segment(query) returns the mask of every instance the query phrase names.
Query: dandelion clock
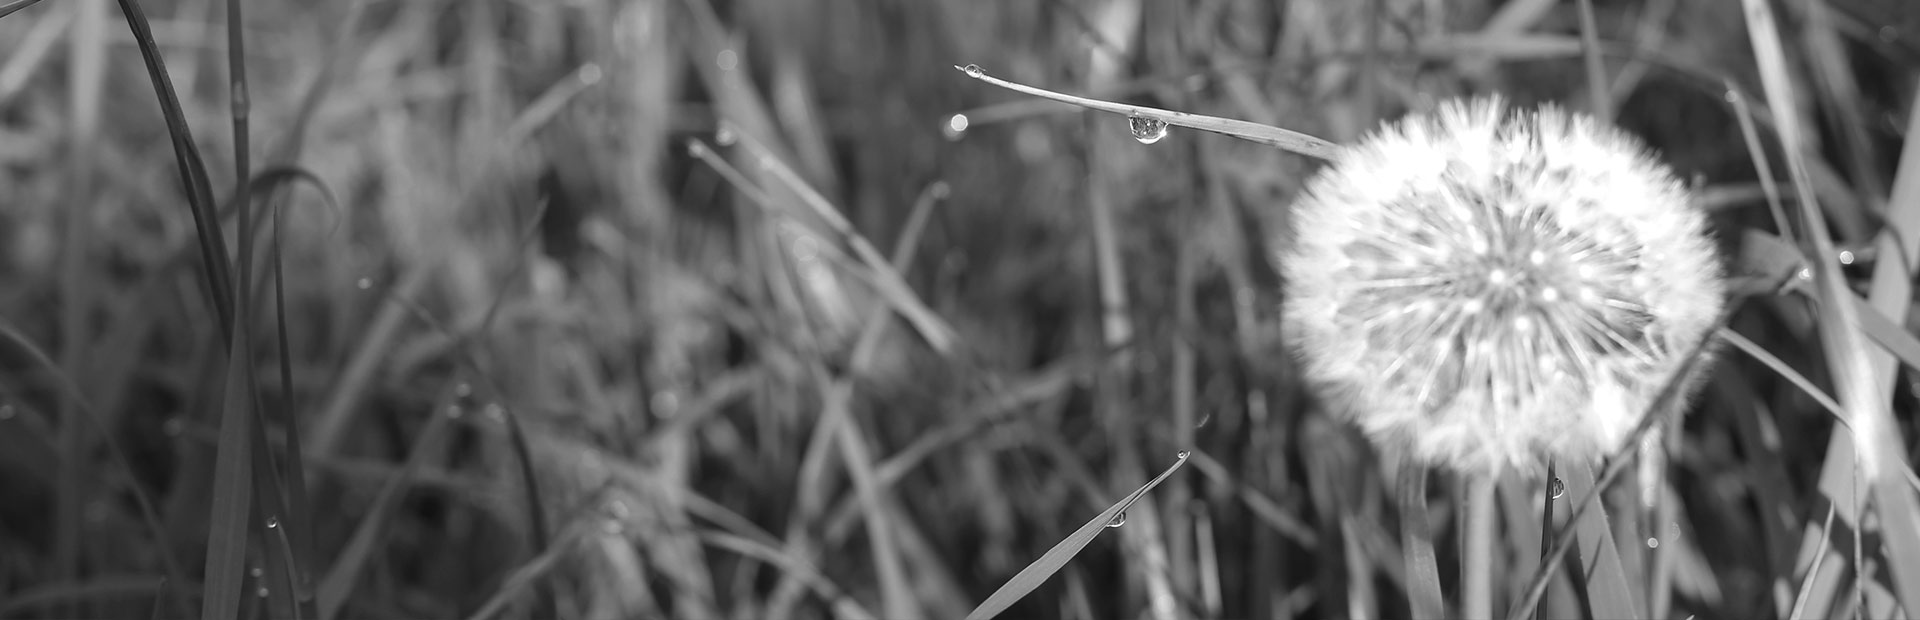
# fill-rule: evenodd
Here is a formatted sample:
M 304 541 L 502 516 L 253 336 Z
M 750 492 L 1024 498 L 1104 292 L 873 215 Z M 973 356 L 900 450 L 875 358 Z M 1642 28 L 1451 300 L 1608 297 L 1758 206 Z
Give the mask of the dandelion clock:
M 1510 114 L 1498 98 L 1446 104 L 1435 113 L 1402 120 L 1348 148 L 1311 180 L 1294 208 L 1295 237 L 1279 249 L 1287 283 L 1285 321 L 1306 372 L 1375 443 L 1422 463 L 1480 475 L 1536 466 L 1549 459 L 1590 463 L 1621 445 L 1666 381 L 1713 324 L 1722 304 L 1721 272 L 1700 211 L 1690 205 L 1682 184 L 1634 140 L 1593 120 L 1552 109 Z

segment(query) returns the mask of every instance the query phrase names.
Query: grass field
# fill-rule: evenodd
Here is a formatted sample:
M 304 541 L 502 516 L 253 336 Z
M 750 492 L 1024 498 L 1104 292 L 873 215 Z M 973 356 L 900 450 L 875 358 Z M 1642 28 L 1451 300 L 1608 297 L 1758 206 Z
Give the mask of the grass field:
M 1920 238 L 1920 155 L 1902 149 L 1920 126 L 1920 9 L 1906 0 L 1230 0 L 876 1 L 0 0 L 0 618 L 634 618 L 747 619 L 1004 617 L 1093 619 L 1507 617 L 1800 618 L 1920 616 L 1920 482 L 1911 467 L 1920 360 L 1911 305 Z M 1248 121 L 1351 146 L 1392 120 L 1457 97 L 1498 94 L 1519 110 L 1549 103 L 1617 124 L 1668 163 L 1703 211 L 1728 291 L 1696 391 L 1604 460 L 1505 473 L 1480 496 L 1473 480 L 1370 441 L 1307 376 L 1282 314 L 1291 207 L 1334 149 L 1286 148 L 1069 105 L 969 77 L 967 64 L 992 78 L 1101 101 Z

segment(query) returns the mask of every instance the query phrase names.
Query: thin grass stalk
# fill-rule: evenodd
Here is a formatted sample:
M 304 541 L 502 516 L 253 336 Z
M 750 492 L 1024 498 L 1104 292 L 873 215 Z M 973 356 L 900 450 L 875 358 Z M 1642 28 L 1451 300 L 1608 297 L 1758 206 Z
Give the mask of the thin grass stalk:
M 1462 572 L 1461 613 L 1464 618 L 1492 618 L 1492 558 L 1495 545 L 1499 542 L 1496 536 L 1496 510 L 1494 494 L 1497 479 L 1491 475 L 1481 473 L 1466 475 L 1466 527 L 1461 549 L 1463 560 Z
M 101 97 L 105 75 L 104 5 L 96 0 L 84 0 L 71 4 L 75 13 L 70 38 L 69 124 L 70 140 L 66 173 L 67 199 L 60 271 L 60 366 L 69 377 L 90 377 L 87 365 L 93 295 L 88 267 L 94 233 L 92 224 L 95 196 L 94 185 Z M 92 494 L 88 482 L 92 476 L 90 435 L 85 430 L 77 403 L 68 397 L 59 401 L 61 461 L 52 509 L 54 531 L 52 579 L 58 582 L 77 582 L 83 577 L 84 502 Z M 52 615 L 82 616 L 97 613 L 80 601 L 49 610 Z
M 1545 566 L 1549 561 L 1547 557 L 1554 539 L 1555 523 L 1555 504 L 1564 493 L 1564 482 L 1557 476 L 1556 465 L 1553 461 L 1549 460 L 1546 472 L 1546 483 L 1543 495 L 1543 504 L 1541 512 L 1540 565 Z M 1547 614 L 1547 600 L 1544 593 L 1532 612 L 1535 619 L 1543 617 Z

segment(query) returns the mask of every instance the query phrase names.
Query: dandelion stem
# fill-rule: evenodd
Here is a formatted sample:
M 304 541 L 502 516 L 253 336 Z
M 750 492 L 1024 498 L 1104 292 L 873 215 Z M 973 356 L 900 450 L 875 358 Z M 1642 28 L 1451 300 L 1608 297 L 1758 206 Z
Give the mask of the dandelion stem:
M 1463 545 L 1462 618 L 1491 618 L 1491 558 L 1494 541 L 1494 493 L 1496 478 L 1492 475 L 1478 473 L 1468 475 L 1466 503 L 1466 529 Z

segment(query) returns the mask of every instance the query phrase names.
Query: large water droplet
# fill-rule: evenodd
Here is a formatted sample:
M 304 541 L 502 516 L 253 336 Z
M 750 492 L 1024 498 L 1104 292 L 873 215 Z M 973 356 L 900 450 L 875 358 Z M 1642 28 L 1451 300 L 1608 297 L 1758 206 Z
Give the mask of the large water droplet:
M 1562 480 L 1556 477 L 1551 480 L 1548 486 L 1549 495 L 1554 499 L 1558 499 L 1564 496 L 1565 492 L 1565 486 Z
M 1168 125 L 1163 121 L 1153 118 L 1137 116 L 1129 117 L 1129 128 L 1134 138 L 1142 144 L 1153 144 L 1164 138 L 1168 132 Z
M 266 520 L 265 524 L 266 528 L 271 529 L 278 528 L 280 524 L 276 516 L 269 516 Z
M 1657 549 L 1659 546 L 1659 539 L 1651 537 L 1647 539 L 1647 546 L 1651 549 Z
M 942 133 L 945 138 L 949 140 L 958 140 L 963 137 L 970 125 L 970 119 L 964 114 L 954 114 L 948 118 L 946 123 L 942 127 Z
M 965 73 L 970 77 L 975 78 L 979 78 L 983 76 L 985 72 L 977 65 L 973 64 L 969 64 L 962 67 L 956 67 Z
M 1106 524 L 1106 527 L 1111 528 L 1117 528 L 1122 526 L 1126 523 L 1127 517 L 1126 513 L 1124 511 L 1119 513 Z
M 1191 451 L 1182 449 L 1178 451 L 1176 455 L 1177 459 L 1182 460 L 1188 459 L 1191 455 Z

